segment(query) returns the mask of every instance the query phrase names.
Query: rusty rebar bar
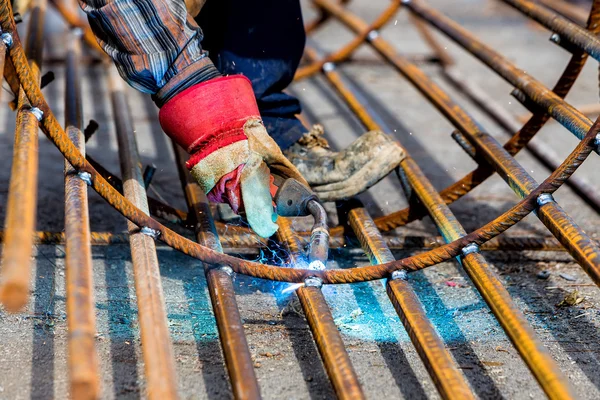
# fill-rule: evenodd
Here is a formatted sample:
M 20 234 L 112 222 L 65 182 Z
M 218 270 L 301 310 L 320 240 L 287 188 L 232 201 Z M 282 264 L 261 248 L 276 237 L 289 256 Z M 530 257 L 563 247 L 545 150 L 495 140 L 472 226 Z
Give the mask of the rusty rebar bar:
M 442 69 L 444 77 L 498 124 L 507 135 L 511 136 L 520 130 L 520 126 L 512 115 L 497 101 L 493 98 L 482 88 L 472 81 L 465 79 L 455 66 L 450 66 Z M 597 211 L 600 212 L 600 197 L 599 188 L 596 188 L 585 179 L 575 175 L 570 178 L 566 183 L 570 187 L 587 203 Z M 536 141 L 527 143 L 527 150 L 551 171 L 557 168 L 559 158 L 555 152 L 546 144 Z M 545 112 L 532 103 L 531 111 L 534 115 Z M 526 108 L 530 102 L 525 102 Z M 520 95 L 516 97 L 520 101 Z
M 511 6 L 559 35 L 562 40 L 567 40 L 572 44 L 582 49 L 596 60 L 600 61 L 600 40 L 592 33 L 577 24 L 550 10 L 544 6 L 527 0 L 501 0 L 505 3 Z M 570 7 L 576 7 L 574 4 Z
M 585 10 L 583 6 L 566 1 L 562 0 L 538 0 L 538 2 L 560 14 L 566 17 L 577 24 L 581 26 L 585 26 L 587 18 L 589 14 L 588 10 Z
M 512 236 L 502 235 L 494 238 L 481 245 L 481 251 L 513 251 L 566 252 L 565 248 L 552 236 L 543 237 L 535 236 Z M 441 236 L 411 235 L 384 235 L 383 239 L 390 250 L 395 251 L 424 251 L 440 247 L 445 244 Z M 249 250 L 263 248 L 268 245 L 267 239 L 255 240 L 252 236 L 248 237 L 246 233 L 237 234 L 229 232 L 218 235 L 225 253 L 238 253 L 242 250 Z M 96 246 L 129 243 L 129 235 L 124 233 L 104 232 L 90 232 L 90 244 Z M 64 244 L 66 240 L 64 232 L 35 231 L 33 240 L 33 244 Z M 330 236 L 330 249 L 338 251 L 351 251 L 357 247 L 353 239 L 339 236 Z M 302 246 L 307 245 L 311 237 L 302 232 L 296 232 Z M 0 230 L 0 244 L 4 239 L 4 232 Z M 596 239 L 596 244 L 600 246 L 600 241 Z
M 98 361 L 95 345 L 96 326 L 94 294 L 87 187 L 86 182 L 77 175 L 77 171 L 65 160 L 64 164 L 65 184 L 65 195 L 66 299 L 68 330 L 68 363 L 70 383 L 70 396 L 74 399 L 95 399 L 99 397 Z M 68 48 L 66 56 L 65 109 L 65 124 L 67 133 L 77 148 L 85 155 L 85 140 L 83 132 L 83 115 L 81 93 L 81 76 L 79 62 L 81 54 L 80 36 L 72 32 L 68 36 Z
M 406 279 L 407 275 L 400 274 L 397 278 L 388 279 L 386 285 L 388 295 L 417 351 L 443 399 L 472 399 L 474 396 L 463 376 L 425 312 L 419 299 Z M 363 249 L 373 264 L 384 263 L 393 261 L 394 257 L 367 211 L 363 207 L 351 209 L 348 214 L 348 222 L 359 239 Z
M 6 207 L 5 236 L 0 277 L 0 300 L 9 312 L 18 312 L 27 304 L 29 297 L 31 271 L 32 237 L 36 223 L 38 159 L 38 135 L 40 110 L 29 104 L 25 92 L 20 90 L 19 95 L 12 168 Z M 32 71 L 31 82 L 39 87 L 46 5 L 46 0 L 35 0 L 32 4 L 31 15 L 27 35 L 26 52 L 30 59 L 29 64 Z M 14 37 L 10 39 L 14 45 Z
M 508 82 L 520 90 L 573 134 L 580 139 L 589 131 L 592 121 L 556 94 L 552 92 L 540 82 L 513 64 L 508 59 L 479 40 L 474 35 L 451 19 L 419 0 L 405 2 L 406 7 L 475 56 Z M 571 36 L 579 38 L 579 31 Z M 584 30 L 586 37 L 591 34 Z
M 128 222 L 128 231 L 130 235 L 130 243 L 142 346 L 147 384 L 148 398 L 156 400 L 178 399 L 177 388 L 177 380 L 171 340 L 169 334 L 164 297 L 154 239 L 157 234 L 151 227 L 141 226 Z M 123 182 L 124 196 L 148 216 L 149 211 L 134 131 L 123 82 L 116 70 L 111 65 L 108 72 L 111 102 L 116 129 Z
M 212 266 L 205 264 L 205 275 L 219 334 L 221 344 L 233 392 L 236 399 L 257 399 L 261 397 L 259 387 L 238 306 L 231 276 L 233 273 L 230 268 L 221 266 Z M 186 168 L 186 161 L 189 155 L 173 141 L 173 146 L 178 172 L 190 214 L 195 218 L 195 234 L 197 242 L 219 252 L 223 252 L 221 242 L 216 230 L 207 197 Z
M 299 287 L 296 291 L 324 365 L 338 398 L 343 399 L 364 399 L 364 394 L 360 383 L 351 362 L 338 329 L 319 285 L 313 286 L 305 284 Z M 287 248 L 290 262 L 292 267 L 298 266 L 304 258 L 303 246 L 299 238 L 293 231 L 290 218 L 279 217 L 277 221 L 279 228 L 276 235 L 279 241 Z

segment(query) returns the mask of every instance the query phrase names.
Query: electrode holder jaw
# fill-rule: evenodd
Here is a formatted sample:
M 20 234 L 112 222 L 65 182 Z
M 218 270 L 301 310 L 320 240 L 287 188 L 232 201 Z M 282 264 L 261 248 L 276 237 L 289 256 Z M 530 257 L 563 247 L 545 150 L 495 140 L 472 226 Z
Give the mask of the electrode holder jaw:
M 274 199 L 277 209 L 278 215 L 285 217 L 293 217 L 310 215 L 308 204 L 312 199 L 319 203 L 318 197 L 307 187 L 294 179 L 291 178 L 284 181 L 276 192 Z
M 308 254 L 309 268 L 321 270 L 324 269 L 328 259 L 329 243 L 329 231 L 327 223 L 327 215 L 325 210 L 318 198 L 310 189 L 294 179 L 286 179 L 279 187 L 274 199 L 277 208 L 277 212 L 280 216 L 291 217 L 312 215 L 314 219 L 314 224 L 311 230 L 311 236 L 309 244 Z

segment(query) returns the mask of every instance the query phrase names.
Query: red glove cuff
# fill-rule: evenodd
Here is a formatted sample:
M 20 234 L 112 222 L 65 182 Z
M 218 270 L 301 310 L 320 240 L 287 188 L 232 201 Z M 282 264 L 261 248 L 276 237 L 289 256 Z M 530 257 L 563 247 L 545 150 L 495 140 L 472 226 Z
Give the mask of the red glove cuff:
M 207 155 L 219 149 L 235 142 L 248 139 L 243 131 L 244 124 L 250 119 L 260 119 L 260 115 L 250 80 L 242 75 L 234 75 L 212 79 L 191 87 L 176 95 L 160 109 L 159 118 L 161 126 L 165 133 L 192 155 L 187 164 L 190 169 Z

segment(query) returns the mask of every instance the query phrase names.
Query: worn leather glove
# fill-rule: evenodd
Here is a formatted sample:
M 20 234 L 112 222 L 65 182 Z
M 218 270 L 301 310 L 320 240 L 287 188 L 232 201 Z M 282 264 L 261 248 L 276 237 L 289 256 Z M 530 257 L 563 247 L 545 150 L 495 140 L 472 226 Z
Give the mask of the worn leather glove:
M 282 153 L 280 149 L 264 128 L 250 81 L 241 74 L 213 79 L 184 90 L 166 103 L 159 112 L 159 120 L 164 131 L 191 155 L 187 167 L 211 201 L 228 203 L 236 213 L 244 210 L 249 224 L 259 236 L 268 237 L 275 233 L 277 228 L 270 187 L 272 174 L 285 178 L 293 178 L 308 185 L 296 168 Z

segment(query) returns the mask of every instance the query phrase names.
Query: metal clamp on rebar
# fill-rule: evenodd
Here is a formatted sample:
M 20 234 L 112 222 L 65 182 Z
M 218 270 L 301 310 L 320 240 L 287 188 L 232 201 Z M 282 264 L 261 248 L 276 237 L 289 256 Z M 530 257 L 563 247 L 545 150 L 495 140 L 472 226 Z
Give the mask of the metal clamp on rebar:
M 153 239 L 157 239 L 160 235 L 160 231 L 153 229 L 149 227 L 143 227 L 140 229 L 140 233 L 152 237 Z
M 230 276 L 233 276 L 234 272 L 232 268 L 228 266 L 222 266 L 217 269 L 219 269 L 225 273 Z
M 598 133 L 595 138 L 594 143 L 594 144 L 596 147 L 596 152 L 600 152 L 600 133 Z
M 323 284 L 323 282 L 320 278 L 316 277 L 309 277 L 304 280 L 304 285 L 307 287 L 314 287 L 321 288 Z
M 89 172 L 81 171 L 77 173 L 77 176 L 89 186 L 92 186 L 92 177 L 90 173 Z
M 472 243 L 468 245 L 464 247 L 463 247 L 461 251 L 463 256 L 466 256 L 473 253 L 478 253 L 480 250 L 479 246 L 477 244 L 473 243 Z
M 549 40 L 553 42 L 553 43 L 560 44 L 561 40 L 561 38 L 559 34 L 558 33 L 554 33 L 550 36 Z
M 537 203 L 539 207 L 540 207 L 548 203 L 555 202 L 554 198 L 553 198 L 552 194 L 546 193 L 541 193 L 537 198 Z
M 327 62 L 323 64 L 322 68 L 324 72 L 330 72 L 334 70 L 335 70 L 336 67 L 334 63 L 332 62 Z
M 3 32 L 5 33 L 0 34 L 0 38 L 7 48 L 11 48 L 13 44 L 13 38 L 11 34 L 7 32 Z
M 76 28 L 71 29 L 71 34 L 77 38 L 82 38 L 84 35 L 84 33 L 82 29 L 78 27 L 74 27 Z
M 38 121 L 38 122 L 42 120 L 44 115 L 44 112 L 40 109 L 36 107 L 31 107 L 28 111 L 32 113 L 35 116 Z
M 392 280 L 400 280 L 407 281 L 408 279 L 408 274 L 406 270 L 397 270 L 392 272 L 391 277 Z
M 370 42 L 378 37 L 379 37 L 379 32 L 376 30 L 371 30 L 369 33 L 368 31 L 367 38 Z

